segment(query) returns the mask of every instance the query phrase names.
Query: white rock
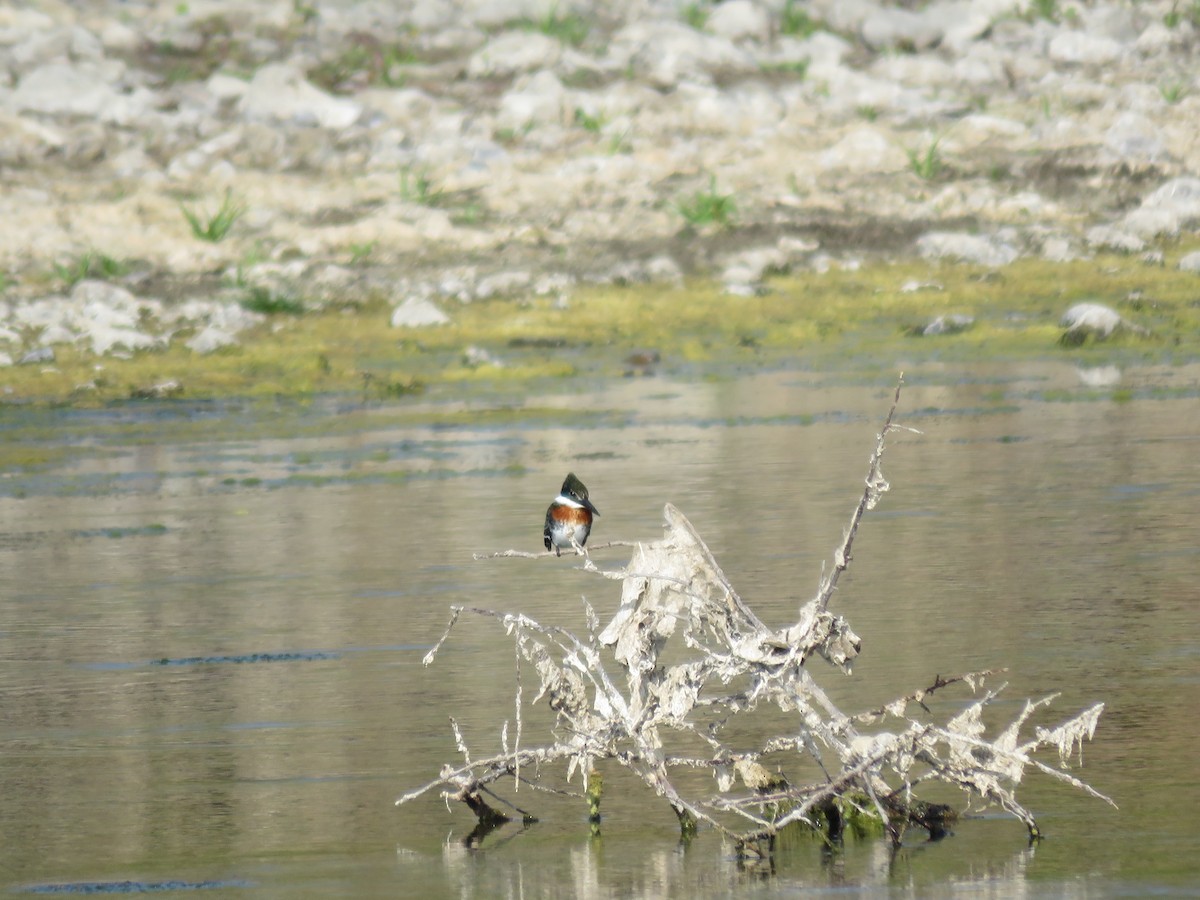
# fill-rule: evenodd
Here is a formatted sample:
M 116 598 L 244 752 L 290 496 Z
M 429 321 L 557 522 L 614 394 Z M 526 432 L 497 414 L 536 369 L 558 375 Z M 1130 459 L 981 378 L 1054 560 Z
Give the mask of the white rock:
M 1200 251 L 1194 251 L 1187 254 L 1180 259 L 1178 266 L 1179 270 L 1200 273 Z
M 900 8 L 879 7 L 863 21 L 860 32 L 864 42 L 870 47 L 877 50 L 896 47 L 913 48 L 919 51 L 926 50 L 936 45 L 944 35 L 944 29 L 938 18 Z
M 816 78 L 825 79 L 832 72 L 836 72 L 841 68 L 843 61 L 852 51 L 850 43 L 840 37 L 825 31 L 818 31 L 801 41 L 785 36 L 778 39 L 780 46 L 785 46 L 787 42 L 793 42 L 796 46 L 786 54 L 790 57 L 808 60 L 807 75 L 809 79 Z
M 1095 334 L 1102 337 L 1109 337 L 1122 323 L 1122 318 L 1116 311 L 1102 304 L 1091 302 L 1083 302 L 1071 306 L 1063 315 L 1060 321 L 1060 325 L 1072 331 L 1082 331 Z
M 1023 123 L 1007 118 L 984 114 L 973 114 L 964 117 L 955 127 L 953 135 L 955 144 L 959 146 L 993 145 L 1002 141 L 1023 138 L 1028 134 L 1028 129 Z
M 759 69 L 755 58 L 729 40 L 699 32 L 680 22 L 662 21 L 639 22 L 635 21 L 615 34 L 610 44 L 606 64 L 618 71 L 630 69 L 653 86 L 662 89 L 672 88 L 687 80 L 708 82 L 721 75 L 732 77 L 753 74 Z
M 504 363 L 484 348 L 479 347 L 475 345 L 470 345 L 463 351 L 463 364 L 470 368 L 478 368 L 482 366 L 488 366 L 502 368 Z
M 67 298 L 58 296 L 51 296 L 16 305 L 12 312 L 12 318 L 17 324 L 35 328 L 46 327 L 50 325 L 62 325 L 71 308 Z
M 249 119 L 273 120 L 301 124 L 315 124 L 325 128 L 340 129 L 348 127 L 358 120 L 362 112 L 362 106 L 353 100 L 333 97 L 308 82 L 300 71 L 288 64 L 267 64 L 258 70 L 238 104 L 241 114 Z
M 0 352 L 0 368 L 13 366 L 14 362 L 13 357 L 9 354 L 5 352 Z
M 961 81 L 950 64 L 931 55 L 883 55 L 871 68 L 871 74 L 881 79 L 892 80 L 908 85 L 923 87 L 936 87 L 956 84 Z
M 682 286 L 684 279 L 684 273 L 678 262 L 668 255 L 663 254 L 654 257 L 646 261 L 645 270 L 647 277 L 651 283 L 669 284 L 675 286 Z
M 467 65 L 468 76 L 472 78 L 486 78 L 507 77 L 521 73 L 553 68 L 562 56 L 564 48 L 559 41 L 540 33 L 521 30 L 505 32 L 495 37 L 473 55 Z
M 78 340 L 79 335 L 76 331 L 59 324 L 50 324 L 41 330 L 38 336 L 39 343 L 46 345 L 73 344 Z
M 726 0 L 713 8 L 705 24 L 706 30 L 713 34 L 731 41 L 765 41 L 770 37 L 771 24 L 767 11 L 761 6 L 749 0 Z
M 219 71 L 209 77 L 206 83 L 207 90 L 216 98 L 222 101 L 239 99 L 245 95 L 249 89 L 249 82 L 243 78 L 239 78 Z
M 1120 161 L 1149 162 L 1161 161 L 1168 155 L 1161 133 L 1155 124 L 1148 117 L 1135 113 L 1127 112 L 1120 115 L 1105 133 L 1104 140 L 1105 147 Z
M 1091 34 L 1082 31 L 1068 30 L 1058 34 L 1048 43 L 1048 55 L 1054 62 L 1084 65 L 1103 66 L 1116 62 L 1124 52 L 1124 46 L 1112 38 Z
M 776 131 L 786 111 L 776 92 L 757 85 L 746 85 L 724 90 L 705 84 L 684 83 L 678 88 L 674 95 L 678 100 L 680 118 L 685 127 L 698 133 L 750 136 L 756 132 L 765 133 Z
M 25 353 L 19 360 L 19 364 L 24 365 L 28 364 L 49 363 L 53 362 L 56 357 L 53 348 L 48 346 L 40 346 Z
M 907 164 L 907 158 L 901 148 L 877 129 L 865 126 L 854 129 L 818 156 L 818 165 L 824 169 L 843 169 L 859 172 L 892 172 L 902 170 Z
M 1127 253 L 1139 252 L 1145 249 L 1146 243 L 1140 236 L 1120 227 L 1109 225 L 1099 225 L 1088 229 L 1085 236 L 1087 243 L 1092 246 Z
M 220 328 L 209 325 L 185 342 L 185 346 L 193 352 L 200 354 L 208 354 L 227 346 L 235 345 L 238 341 L 234 335 Z
M 813 18 L 823 23 L 831 31 L 837 33 L 846 33 L 857 32 L 868 17 L 878 11 L 878 5 L 870 0 L 812 0 L 810 14 Z
M 144 39 L 143 35 L 125 23 L 114 20 L 101 23 L 98 37 L 105 50 L 123 53 L 136 51 L 142 46 Z
M 162 340 L 146 333 L 130 328 L 113 327 L 99 323 L 95 323 L 78 339 L 82 341 L 90 341 L 92 352 L 97 355 L 102 355 L 118 349 L 128 351 L 147 350 L 162 346 Z
M 138 298 L 125 288 L 99 279 L 85 279 L 76 283 L 71 289 L 70 300 L 85 307 L 90 304 L 104 305 L 124 310 L 136 310 L 139 305 Z
M 501 98 L 496 121 L 498 127 L 516 130 L 534 124 L 557 124 L 564 121 L 566 102 L 566 90 L 557 77 L 550 71 L 540 71 L 533 75 L 519 80 L 516 86 Z
M 1167 28 L 1165 24 L 1158 22 L 1151 22 L 1136 39 L 1134 46 L 1139 53 L 1146 57 L 1152 57 L 1169 51 L 1181 40 L 1178 31 Z
M 1177 215 L 1184 224 L 1190 227 L 1200 221 L 1200 178 L 1190 177 L 1180 177 L 1168 181 L 1143 199 L 1141 205 L 1141 209 L 1165 209 Z
M 978 46 L 977 42 L 993 28 L 996 14 L 986 8 L 986 4 L 971 2 L 967 0 L 947 0 L 947 2 L 936 2 L 926 7 L 923 12 L 927 17 L 943 24 L 945 30 L 939 47 L 960 56 L 970 53 Z M 1010 3 L 1006 12 L 1011 12 L 1014 5 Z
M 1137 38 L 1146 17 L 1142 13 L 1122 4 L 1104 2 L 1079 6 L 1078 12 L 1082 26 L 1081 30 L 1089 34 L 1110 38 L 1122 42 L 1131 42 Z
M 532 274 L 528 271 L 503 271 L 481 278 L 475 286 L 474 295 L 476 299 L 486 299 L 496 296 L 508 296 L 528 290 L 533 280 Z
M 391 327 L 397 328 L 404 327 L 422 327 L 443 325 L 450 323 L 450 318 L 429 300 L 414 296 L 405 300 L 394 310 L 390 321 Z
M 1178 235 L 1181 229 L 1180 217 L 1174 210 L 1159 208 L 1139 208 L 1130 211 L 1120 221 L 1120 230 L 1146 240 L 1165 235 L 1172 237 Z
M 989 266 L 1002 266 L 1013 262 L 1019 255 L 1017 249 L 1002 241 L 982 236 L 962 233 L 942 232 L 931 232 L 920 237 L 917 242 L 917 249 L 921 256 L 927 259 L 949 259 Z
M 922 330 L 921 335 L 926 336 L 949 335 L 960 333 L 971 328 L 975 321 L 973 316 L 962 314 L 948 314 L 938 316 L 928 323 Z
M 1078 258 L 1078 254 L 1073 248 L 1070 241 L 1066 237 L 1053 236 L 1043 241 L 1041 252 L 1042 257 L 1053 262 L 1067 262 Z
M 559 10 L 560 5 L 552 0 L 461 0 L 453 5 L 456 16 L 461 17 L 466 13 L 470 20 L 482 27 L 495 27 L 517 19 L 538 20 Z
M 22 78 L 12 94 L 12 104 L 16 109 L 46 114 L 74 115 L 95 118 L 107 118 L 106 112 L 119 103 L 119 94 L 93 66 L 77 66 L 60 63 L 48 63 L 32 70 Z
M 1087 387 L 1097 388 L 1110 387 L 1114 386 L 1120 382 L 1122 375 L 1120 368 L 1114 365 L 1094 367 L 1077 367 L 1076 372 L 1081 384 Z

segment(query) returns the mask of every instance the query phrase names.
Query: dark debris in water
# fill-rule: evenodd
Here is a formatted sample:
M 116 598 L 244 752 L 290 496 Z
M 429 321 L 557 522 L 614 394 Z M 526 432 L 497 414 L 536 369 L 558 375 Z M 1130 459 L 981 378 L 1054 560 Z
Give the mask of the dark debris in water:
M 165 525 L 156 523 L 142 526 L 115 526 L 92 529 L 77 529 L 69 533 L 74 537 L 80 538 L 103 537 L 114 539 L 136 536 L 154 536 L 166 534 L 168 529 Z
M 338 654 L 325 651 L 296 651 L 294 652 L 260 653 L 202 656 L 174 658 L 163 658 L 151 661 L 151 665 L 164 666 L 184 666 L 214 664 L 239 664 L 328 660 L 338 658 Z
M 22 893 L 87 895 L 100 894 L 134 894 L 192 890 L 243 888 L 251 886 L 249 882 L 238 880 L 214 880 L 192 881 L 176 880 L 152 881 L 128 880 L 122 881 L 71 882 L 28 885 L 20 889 Z

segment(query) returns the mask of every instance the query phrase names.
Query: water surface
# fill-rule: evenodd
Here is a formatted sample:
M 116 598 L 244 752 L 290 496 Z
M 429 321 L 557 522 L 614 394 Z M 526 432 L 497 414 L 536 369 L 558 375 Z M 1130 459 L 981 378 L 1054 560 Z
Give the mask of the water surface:
M 463 400 L 436 394 L 384 404 L 335 399 L 302 405 L 174 403 L 85 412 L 20 410 L 4 414 L 5 439 L 72 449 L 46 469 L 5 472 L 0 486 L 0 882 L 13 892 L 126 892 L 137 889 L 245 897 L 356 896 L 792 896 L 805 890 L 855 895 L 1126 896 L 1200 893 L 1200 844 L 1193 823 L 1200 787 L 1194 749 L 1200 737 L 1200 530 L 1194 523 L 1200 487 L 1197 369 L 1129 368 L 1115 391 L 1090 387 L 1070 363 L 1030 365 L 924 366 L 909 372 L 900 418 L 922 433 L 895 436 L 884 465 L 894 489 L 866 520 L 834 606 L 865 640 L 853 677 L 816 672 L 840 704 L 853 712 L 960 670 L 1007 666 L 1003 719 L 1026 698 L 1061 691 L 1047 723 L 1102 700 L 1108 706 L 1078 774 L 1118 801 L 1120 811 L 1035 775 L 1022 788 L 1049 837 L 1031 848 L 1020 823 L 993 813 L 959 823 L 952 838 L 930 845 L 914 834 L 897 854 L 875 840 L 850 841 L 832 858 L 815 842 L 781 853 L 772 870 L 739 864 L 712 833 L 683 847 L 667 807 L 612 771 L 601 837 L 591 837 L 580 803 L 521 793 L 542 821 L 500 830 L 475 851 L 463 847 L 472 816 L 433 797 L 396 809 L 391 801 L 457 759 L 447 717 L 455 715 L 477 755 L 496 751 L 502 722 L 513 717 L 513 648 L 492 622 L 464 621 L 431 669 L 419 664 L 456 603 L 519 611 L 582 631 L 584 595 L 603 617 L 616 609 L 620 586 L 580 571 L 572 559 L 472 561 L 472 552 L 540 548 L 541 515 L 568 469 L 580 474 L 602 512 L 592 542 L 656 538 L 666 500 L 689 516 L 743 596 L 771 624 L 794 620 L 856 503 L 872 442 L 890 400 L 894 375 L 778 372 L 693 384 L 650 378 Z M 627 551 L 597 549 L 598 564 L 620 566 Z

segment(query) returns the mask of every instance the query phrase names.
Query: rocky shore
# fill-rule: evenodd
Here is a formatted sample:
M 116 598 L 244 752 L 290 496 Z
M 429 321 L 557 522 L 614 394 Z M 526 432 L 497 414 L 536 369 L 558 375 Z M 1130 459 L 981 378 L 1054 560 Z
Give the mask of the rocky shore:
M 1175 240 L 1200 228 L 1200 3 L 1175 0 L 1076 3 L 1065 0 L 936 0 L 920 8 L 862 0 L 626 0 L 605 4 L 559 0 L 331 0 L 47 3 L 0 6 L 0 362 L 45 362 L 63 342 L 103 355 L 185 342 L 197 354 L 219 349 L 270 312 L 386 300 L 392 326 L 414 327 L 446 321 L 460 304 L 496 296 L 568 296 L 575 283 L 673 282 L 695 273 L 720 279 L 732 295 L 756 292 L 770 272 L 849 265 L 880 255 L 954 260 L 999 267 L 1029 255 L 1067 262 L 1104 249 L 1145 256 L 1146 262 L 1200 269 L 1200 255 L 1171 253 Z

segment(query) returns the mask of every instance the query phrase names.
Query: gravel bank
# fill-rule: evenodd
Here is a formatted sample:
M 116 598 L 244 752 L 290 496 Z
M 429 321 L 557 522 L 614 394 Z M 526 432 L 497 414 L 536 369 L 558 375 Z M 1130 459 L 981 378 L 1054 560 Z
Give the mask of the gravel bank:
M 0 344 L 10 359 L 67 340 L 104 353 L 192 340 L 196 353 L 220 348 L 274 307 L 388 299 L 396 326 L 436 324 L 459 303 L 494 296 L 568 295 L 574 282 L 675 282 L 693 272 L 722 278 L 732 294 L 754 292 L 770 271 L 835 266 L 880 253 L 1003 265 L 1028 254 L 1066 261 L 1106 248 L 1162 259 L 1157 247 L 1200 226 L 1200 87 L 1195 64 L 1200 7 L 1159 0 L 1137 3 L 987 0 L 937 0 L 919 9 L 860 0 L 582 3 L 564 0 L 399 0 L 395 2 L 97 2 L 0 7 L 0 274 Z M 198 238 L 183 211 L 208 228 L 224 205 L 238 217 L 220 240 Z

